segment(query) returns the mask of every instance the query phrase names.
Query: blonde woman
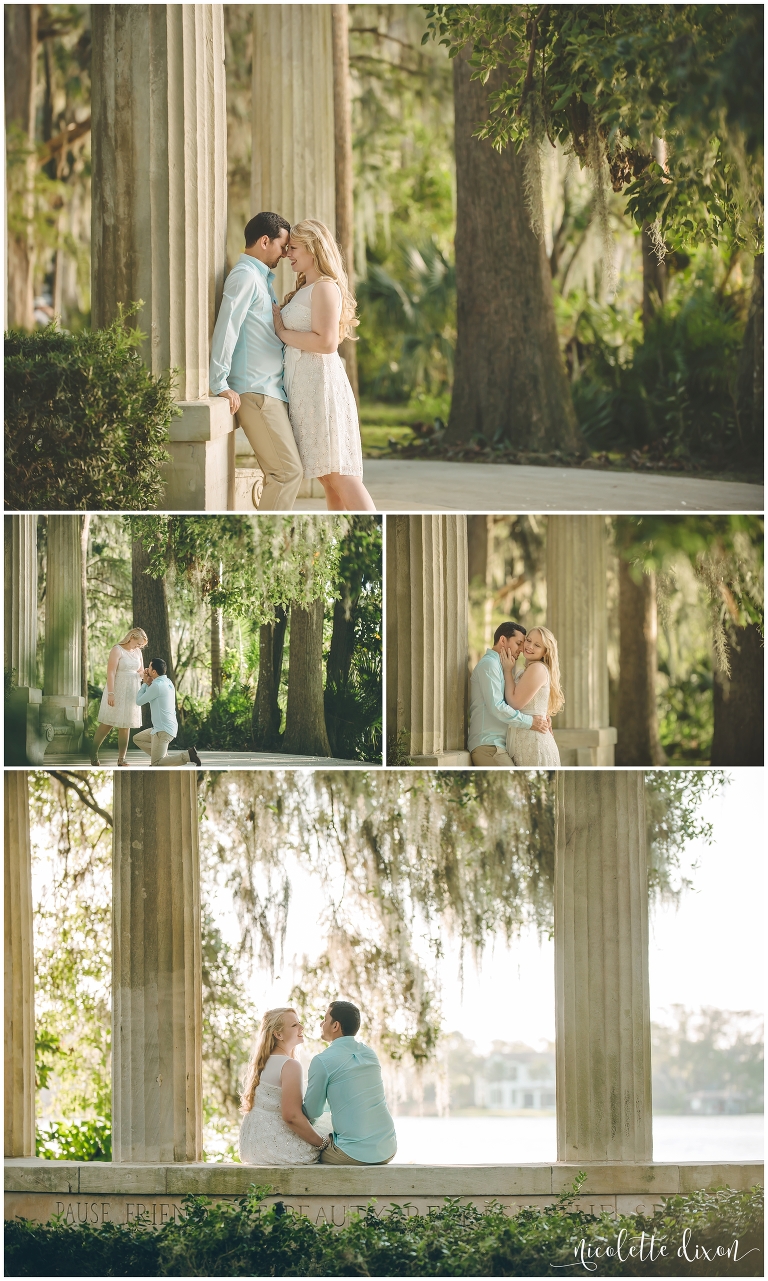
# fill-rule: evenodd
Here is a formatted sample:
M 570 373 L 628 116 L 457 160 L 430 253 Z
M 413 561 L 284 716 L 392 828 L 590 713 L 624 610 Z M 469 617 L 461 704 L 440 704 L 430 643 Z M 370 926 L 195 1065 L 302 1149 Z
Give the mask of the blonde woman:
M 328 1135 L 320 1135 L 303 1114 L 302 1067 L 295 1058 L 295 1050 L 303 1041 L 303 1030 L 295 1011 L 288 1006 L 267 1011 L 263 1017 L 255 1049 L 248 1066 L 241 1102 L 242 1119 L 239 1146 L 241 1162 L 255 1165 L 296 1166 L 316 1163 L 328 1143 Z
M 284 384 L 289 403 L 289 417 L 306 478 L 318 478 L 324 488 L 328 510 L 373 511 L 375 507 L 362 481 L 363 471 L 361 439 L 355 398 L 337 349 L 342 340 L 354 335 L 356 302 L 349 289 L 340 251 L 328 227 L 315 219 L 306 219 L 293 226 L 286 254 L 296 275 L 296 288 L 285 297 L 282 310 L 273 305 L 275 332 L 285 345 Z
M 505 682 L 505 701 L 509 706 L 530 716 L 552 717 L 564 706 L 564 698 L 561 690 L 557 644 L 554 634 L 545 627 L 535 627 L 528 632 L 523 643 L 524 669 L 518 680 L 515 680 L 515 660 L 510 656 L 501 656 Z M 507 731 L 507 752 L 516 766 L 528 766 L 543 767 L 560 765 L 559 753 L 551 728 L 543 734 L 511 724 Z
M 126 756 L 131 728 L 139 728 L 142 722 L 141 709 L 136 703 L 136 696 L 139 690 L 144 672 L 142 649 L 148 645 L 147 635 L 140 627 L 134 627 L 111 649 L 108 660 L 106 686 L 102 696 L 99 712 L 99 721 L 93 740 L 91 764 L 96 766 L 100 764 L 98 753 L 101 745 L 115 726 L 118 731 L 118 766 L 127 766 Z

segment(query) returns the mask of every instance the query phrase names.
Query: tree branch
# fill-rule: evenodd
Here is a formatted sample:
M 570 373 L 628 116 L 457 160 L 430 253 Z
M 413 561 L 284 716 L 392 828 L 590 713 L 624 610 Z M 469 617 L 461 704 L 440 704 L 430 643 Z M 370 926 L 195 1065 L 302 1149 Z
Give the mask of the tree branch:
M 47 772 L 54 778 L 66 789 L 74 791 L 82 802 L 93 812 L 97 814 L 111 827 L 113 826 L 113 818 L 111 814 L 100 806 L 94 797 L 89 777 L 86 773 L 72 771 L 48 770 Z

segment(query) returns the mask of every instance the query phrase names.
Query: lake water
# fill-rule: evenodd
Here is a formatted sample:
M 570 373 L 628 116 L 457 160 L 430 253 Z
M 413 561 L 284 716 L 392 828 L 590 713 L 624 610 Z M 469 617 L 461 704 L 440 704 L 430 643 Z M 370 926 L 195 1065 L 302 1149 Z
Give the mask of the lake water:
M 403 1117 L 395 1117 L 398 1142 L 397 1164 L 511 1164 L 535 1162 L 552 1162 L 556 1160 L 556 1123 L 554 1117 Z M 731 1116 L 656 1116 L 653 1124 L 655 1161 L 753 1161 L 763 1159 L 763 1115 Z

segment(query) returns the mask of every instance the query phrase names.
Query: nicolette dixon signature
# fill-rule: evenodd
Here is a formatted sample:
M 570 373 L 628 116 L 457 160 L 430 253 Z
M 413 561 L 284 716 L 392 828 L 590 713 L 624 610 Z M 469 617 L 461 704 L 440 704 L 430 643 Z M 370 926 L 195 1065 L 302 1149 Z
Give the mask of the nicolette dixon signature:
M 727 1259 L 734 1263 L 757 1251 L 757 1247 L 740 1253 L 738 1239 L 734 1238 L 731 1244 L 705 1247 L 692 1241 L 692 1231 L 688 1228 L 684 1229 L 681 1244 L 676 1248 L 670 1241 L 658 1242 L 655 1235 L 642 1232 L 639 1236 L 631 1234 L 622 1228 L 618 1233 L 614 1244 L 593 1244 L 583 1238 L 574 1248 L 575 1262 L 552 1265 L 558 1268 L 582 1267 L 590 1273 L 597 1272 L 600 1259 L 618 1259 L 621 1263 L 633 1259 L 651 1264 L 661 1258 L 677 1257 L 689 1262 Z

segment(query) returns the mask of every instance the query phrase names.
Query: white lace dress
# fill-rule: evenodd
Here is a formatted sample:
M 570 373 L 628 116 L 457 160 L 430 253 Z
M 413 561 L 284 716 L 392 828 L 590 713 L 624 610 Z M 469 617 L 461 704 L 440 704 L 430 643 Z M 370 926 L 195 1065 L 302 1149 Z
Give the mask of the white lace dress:
M 506 740 L 507 752 L 516 766 L 546 767 L 559 766 L 561 762 L 557 745 L 551 731 L 543 734 L 532 729 L 526 729 L 513 724 L 508 727 Z M 548 672 L 544 684 L 521 710 L 528 716 L 547 716 L 550 685 L 550 678 Z
M 240 1159 L 244 1163 L 262 1166 L 297 1166 L 313 1164 L 319 1160 L 320 1150 L 294 1133 L 282 1117 L 281 1108 L 282 1087 L 280 1083 L 282 1069 L 289 1056 L 272 1054 L 268 1059 L 255 1092 L 252 1109 L 243 1117 L 240 1129 L 239 1144 Z
M 285 349 L 284 384 L 289 403 L 289 417 L 306 478 L 315 478 L 333 473 L 363 478 L 362 448 L 356 402 L 343 364 L 337 352 L 326 354 L 303 352 L 287 345 Z M 311 296 L 314 284 L 302 288 L 282 309 L 282 319 L 288 330 L 311 332 Z
M 127 650 L 116 644 L 119 654 L 119 659 L 114 682 L 114 706 L 108 705 L 108 695 L 105 687 L 102 697 L 98 717 L 99 723 L 120 728 L 139 728 L 142 723 L 141 709 L 136 703 L 136 696 L 140 687 L 139 670 L 143 665 L 142 651 L 138 648 Z

